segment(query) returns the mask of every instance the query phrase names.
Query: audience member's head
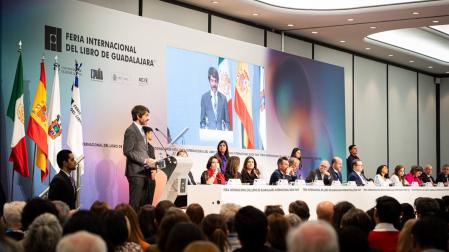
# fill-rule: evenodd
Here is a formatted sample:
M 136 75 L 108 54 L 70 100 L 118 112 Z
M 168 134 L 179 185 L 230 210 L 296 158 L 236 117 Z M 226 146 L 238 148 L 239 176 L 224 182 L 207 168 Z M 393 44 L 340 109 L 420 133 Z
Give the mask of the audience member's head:
M 440 207 L 437 201 L 434 199 L 426 197 L 421 197 L 416 199 L 414 203 L 416 211 L 417 217 L 420 218 L 435 216 L 440 212 Z
M 48 213 L 44 213 L 35 218 L 29 226 L 28 231 L 25 235 L 23 242 L 23 246 L 25 251 L 30 252 L 55 251 L 58 242 L 62 236 L 62 228 L 57 217 L 53 214 Z
M 191 243 L 182 251 L 185 252 L 220 252 L 219 248 L 213 243 L 208 241 L 195 241 Z
M 3 209 L 3 219 L 7 228 L 14 229 L 20 229 L 22 225 L 21 220 L 22 212 L 26 204 L 24 201 L 14 201 L 12 202 L 8 202 L 4 204 Z
M 64 226 L 63 230 L 63 234 L 65 235 L 73 233 L 80 231 L 85 231 L 96 234 L 101 234 L 102 230 L 100 220 L 103 217 L 95 216 L 89 211 L 85 210 L 80 210 L 75 213 L 72 216 L 67 222 Z
M 301 218 L 302 221 L 306 221 L 309 219 L 310 215 L 309 208 L 306 202 L 305 202 L 301 200 L 297 200 L 289 204 L 289 213 L 293 213 L 297 215 Z
M 181 210 L 177 208 L 173 207 L 171 207 L 165 211 L 165 214 L 159 226 L 157 240 L 157 244 L 160 251 L 165 251 L 166 246 L 168 237 L 171 231 L 176 224 L 190 221 L 188 216 Z
M 266 217 L 268 218 L 267 219 L 268 225 L 268 230 L 267 239 L 270 244 L 271 247 L 281 251 L 285 251 L 286 249 L 286 238 L 290 225 L 286 219 L 282 214 L 274 213 Z
M 56 252 L 76 252 L 80 251 L 87 252 L 106 252 L 107 248 L 106 244 L 100 236 L 84 231 L 78 231 L 78 232 L 64 236 L 58 243 L 56 248 Z
M 427 249 L 435 249 L 443 251 L 448 251 L 448 226 L 446 222 L 439 218 L 433 217 L 425 217 L 419 219 L 415 224 L 412 229 L 413 241 L 413 245 L 414 251 L 421 251 Z
M 354 226 L 358 228 L 363 231 L 367 237 L 368 233 L 372 230 L 372 224 L 371 219 L 367 213 L 362 210 L 356 208 L 352 208 L 343 215 L 340 224 L 340 228 L 342 228 L 348 226 Z
M 54 205 L 51 201 L 44 199 L 38 198 L 34 198 L 29 200 L 28 200 L 24 208 L 23 208 L 21 220 L 23 230 L 27 230 L 29 225 L 32 223 L 35 218 L 44 213 L 50 213 L 56 216 L 58 215 L 58 211 Z
M 350 226 L 345 226 L 340 229 L 338 233 L 339 239 L 340 251 L 345 252 L 353 252 L 370 251 L 369 248 L 368 236 L 365 232 L 356 226 L 354 226 L 348 225 Z
M 70 217 L 70 209 L 68 205 L 65 202 L 57 200 L 56 201 L 52 201 L 58 211 L 58 215 L 57 216 L 62 227 L 64 226 Z
M 339 252 L 339 246 L 338 242 L 337 235 L 333 227 L 328 223 L 324 221 L 310 221 L 302 224 L 297 228 L 292 230 L 289 234 L 287 239 L 288 247 L 288 251 L 291 252 L 319 251 L 320 252 Z
M 200 226 L 202 221 L 204 217 L 204 211 L 200 204 L 194 203 L 188 206 L 186 210 L 186 214 L 188 215 L 192 223 L 196 224 L 196 225 Z
M 139 211 L 139 225 L 143 235 L 145 239 L 146 240 L 150 242 L 150 244 L 154 244 L 156 242 L 155 237 L 156 233 L 155 218 L 155 207 L 149 204 L 145 204 L 147 205 L 142 206 Z
M 128 222 L 125 215 L 123 213 L 112 210 L 108 210 L 102 215 L 104 223 L 102 227 L 103 228 L 102 233 L 102 237 L 106 243 L 109 251 L 115 251 L 116 248 L 124 244 L 128 239 L 129 235 Z
M 286 220 L 289 222 L 290 226 L 291 227 L 295 227 L 299 225 L 302 221 L 300 217 L 293 213 L 288 213 L 290 214 L 285 215 Z
M 186 246 L 192 242 L 196 241 L 205 240 L 202 232 L 197 225 L 192 223 L 182 222 L 175 225 L 171 231 L 167 239 L 167 243 L 165 251 L 183 251 Z
M 140 228 L 139 221 L 136 213 L 134 209 L 128 204 L 122 204 L 124 203 L 117 205 L 115 208 L 116 211 L 121 212 L 126 216 L 129 222 L 130 226 L 130 232 L 128 240 L 129 242 L 133 242 L 139 244 L 140 241 L 144 240 L 144 237 Z
M 267 205 L 264 212 L 267 217 L 272 214 L 278 213 L 277 214 L 285 215 L 284 210 L 283 212 L 282 206 L 278 205 Z
M 171 201 L 167 200 L 161 200 L 163 201 L 158 201 L 160 202 L 156 205 L 155 214 L 155 219 L 158 226 L 160 225 L 161 221 L 164 216 L 166 211 L 171 207 L 173 207 L 175 206 Z
M 105 202 L 97 200 L 98 201 L 93 202 L 93 203 L 90 208 L 90 210 L 93 214 L 97 214 L 100 215 L 105 212 L 106 212 L 106 210 L 110 209 L 110 206 Z
M 402 212 L 401 210 L 400 225 L 401 230 L 402 228 L 406 222 L 410 219 L 415 219 L 415 211 L 412 205 L 408 203 L 402 203 L 401 206 Z
M 376 224 L 381 223 L 383 223 L 398 224 L 399 222 L 402 209 L 400 203 L 395 199 L 389 196 L 383 196 L 376 199 L 376 206 L 374 216 L 376 223 Z
M 333 217 L 332 224 L 337 231 L 340 227 L 341 221 L 342 216 L 348 211 L 353 208 L 355 208 L 353 204 L 347 201 L 343 201 L 338 203 L 334 206 L 334 212 Z
M 223 216 L 218 214 L 208 214 L 203 220 L 201 225 L 204 233 L 207 239 L 215 244 L 219 247 L 221 251 L 228 251 L 230 248 L 229 242 L 227 240 L 227 233 L 226 224 L 225 220 Z
M 229 233 L 235 233 L 235 216 L 238 211 L 240 208 L 240 206 L 236 204 L 232 203 L 226 203 L 221 205 L 220 214 L 221 215 L 223 216 L 226 222 L 227 229 Z
M 407 221 L 406 221 L 403 226 L 400 232 L 397 244 L 396 251 L 399 252 L 408 252 L 412 251 L 412 239 L 411 232 L 413 227 L 417 220 L 415 219 L 411 219 Z
M 237 213 L 235 217 L 235 227 L 241 244 L 244 249 L 248 250 L 253 249 L 257 249 L 263 247 L 266 241 L 267 229 L 267 221 L 266 217 L 263 212 L 256 208 L 251 206 L 247 206 L 240 209 Z
M 317 205 L 316 210 L 317 218 L 320 220 L 322 220 L 332 223 L 332 219 L 334 210 L 334 205 L 332 202 L 328 201 L 322 201 Z

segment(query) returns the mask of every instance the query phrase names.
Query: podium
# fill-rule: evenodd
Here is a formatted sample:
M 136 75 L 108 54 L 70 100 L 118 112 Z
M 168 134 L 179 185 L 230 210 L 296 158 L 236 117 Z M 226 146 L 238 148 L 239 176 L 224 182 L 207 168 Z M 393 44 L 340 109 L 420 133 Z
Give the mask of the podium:
M 193 163 L 190 158 L 176 157 L 170 156 L 164 159 L 164 165 L 159 167 L 167 176 L 167 182 L 158 200 L 168 200 L 174 202 L 177 196 L 186 194 L 187 182 L 188 181 L 187 177 L 189 172 L 192 167 Z

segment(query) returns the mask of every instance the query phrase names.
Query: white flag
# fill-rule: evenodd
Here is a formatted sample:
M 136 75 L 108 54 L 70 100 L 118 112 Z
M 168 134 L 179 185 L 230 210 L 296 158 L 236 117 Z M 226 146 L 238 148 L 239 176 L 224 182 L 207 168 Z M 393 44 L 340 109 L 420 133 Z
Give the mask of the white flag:
M 76 160 L 80 160 L 84 156 L 83 151 L 83 145 L 82 122 L 82 118 L 80 98 L 79 83 L 79 77 L 78 73 L 79 71 L 79 67 L 76 63 L 76 71 L 75 80 L 72 86 L 72 95 L 70 113 L 69 123 L 68 130 L 67 144 L 70 148 L 74 155 Z M 80 172 L 81 176 L 84 172 L 84 161 L 79 162 Z
M 53 167 L 57 174 L 60 170 L 57 162 L 57 156 L 58 152 L 62 149 L 62 123 L 60 111 L 60 102 L 59 79 L 59 67 L 55 63 L 53 84 L 48 119 L 49 119 L 48 136 L 48 158 L 52 167 Z
M 267 136 L 266 127 L 266 100 L 265 91 L 264 74 L 264 70 L 265 69 L 261 68 L 260 75 L 260 116 L 259 129 L 259 133 L 261 138 L 262 146 L 263 144 L 262 149 L 266 150 L 267 148 L 267 139 L 266 134 Z

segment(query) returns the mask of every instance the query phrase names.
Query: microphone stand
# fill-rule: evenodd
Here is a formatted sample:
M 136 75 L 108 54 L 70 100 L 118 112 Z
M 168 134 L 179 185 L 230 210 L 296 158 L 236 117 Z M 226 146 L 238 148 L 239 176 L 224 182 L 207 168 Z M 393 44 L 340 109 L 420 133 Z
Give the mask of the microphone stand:
M 164 151 L 166 155 L 166 157 L 169 157 L 168 153 L 166 149 L 162 143 L 161 142 L 157 135 L 158 134 L 154 134 L 154 135 L 156 138 L 159 144 L 160 144 Z M 156 127 L 156 131 L 160 132 L 162 131 L 159 131 Z M 163 134 L 162 135 L 165 137 Z

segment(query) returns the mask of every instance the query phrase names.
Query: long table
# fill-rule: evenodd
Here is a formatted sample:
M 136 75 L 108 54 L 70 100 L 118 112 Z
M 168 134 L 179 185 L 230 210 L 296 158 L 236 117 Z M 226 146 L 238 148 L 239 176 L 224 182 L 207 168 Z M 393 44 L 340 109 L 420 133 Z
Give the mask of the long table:
M 413 205 L 414 200 L 418 197 L 423 197 L 440 198 L 449 194 L 449 187 L 367 187 L 345 186 L 312 186 L 304 185 L 300 186 L 286 185 L 281 186 L 261 185 L 191 185 L 187 186 L 187 198 L 188 204 L 194 203 L 198 203 L 203 207 L 205 214 L 214 213 L 218 213 L 222 204 L 227 203 L 234 203 L 242 206 L 251 205 L 264 211 L 266 205 L 280 205 L 287 214 L 290 203 L 296 200 L 303 200 L 308 204 L 310 211 L 311 219 L 317 218 L 315 210 L 318 203 L 325 200 L 331 201 L 335 204 L 341 201 L 349 201 L 357 207 L 365 211 L 375 206 L 375 199 L 381 196 L 387 195 L 395 198 L 401 203 L 409 203 Z

